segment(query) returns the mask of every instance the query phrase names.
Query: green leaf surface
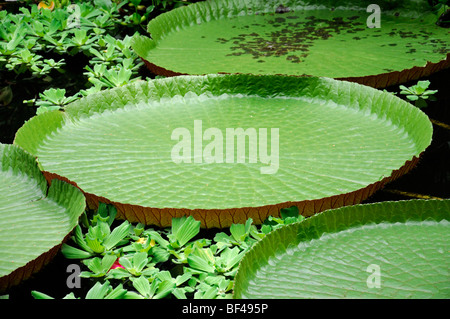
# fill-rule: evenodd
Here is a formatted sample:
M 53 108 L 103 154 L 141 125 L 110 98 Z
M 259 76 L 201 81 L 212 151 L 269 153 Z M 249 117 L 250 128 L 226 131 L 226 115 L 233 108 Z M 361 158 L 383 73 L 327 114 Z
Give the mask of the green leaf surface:
M 49 188 L 44 177 L 38 168 L 35 158 L 15 145 L 0 144 L 0 291 L 18 283 L 43 267 L 56 253 L 63 241 L 78 223 L 78 219 L 85 209 L 85 199 L 82 193 L 76 188 L 69 184 L 59 180 L 54 180 Z
M 173 217 L 191 215 L 205 227 L 227 227 L 234 223 L 243 223 L 250 218 L 258 225 L 270 215 L 278 215 L 281 208 L 297 206 L 300 214 L 307 216 L 329 208 L 358 203 L 388 182 L 411 169 L 431 141 L 432 125 L 425 114 L 410 104 L 391 94 L 353 83 L 323 78 L 307 77 L 237 75 L 209 75 L 205 76 L 183 76 L 136 83 L 90 95 L 67 106 L 64 112 L 54 111 L 33 117 L 17 133 L 14 142 L 35 156 L 48 179 L 59 178 L 71 181 L 84 191 L 89 205 L 95 207 L 99 201 L 115 204 L 118 217 L 145 224 L 170 225 Z M 179 146 L 182 141 L 188 145 L 181 152 Z
M 104 299 L 108 293 L 108 292 L 111 288 L 111 287 L 108 281 L 103 284 L 100 282 L 96 282 L 94 286 L 87 292 L 85 299 Z
M 149 297 L 150 295 L 150 285 L 149 281 L 146 277 L 142 276 L 141 276 L 137 278 L 132 278 L 132 281 L 133 285 L 136 289 L 142 296 Z
M 61 248 L 61 251 L 66 258 L 71 259 L 83 259 L 91 257 L 93 254 L 84 250 L 79 249 L 68 245 L 64 243 Z
M 450 262 L 449 250 L 450 232 L 450 200 L 417 200 L 358 205 L 326 211 L 297 223 L 283 227 L 269 234 L 259 242 L 244 256 L 235 279 L 234 298 L 241 298 L 408 298 L 450 298 L 449 268 Z
M 111 249 L 127 236 L 131 225 L 126 221 L 119 226 L 115 228 L 114 229 L 111 233 L 105 240 L 103 244 L 107 250 Z
M 375 3 L 380 7 L 379 27 L 370 27 L 374 21 L 373 10 L 367 10 L 373 1 L 342 0 L 338 1 L 321 0 L 317 1 L 293 1 L 263 0 L 214 0 L 197 3 L 170 11 L 150 21 L 147 28 L 151 38 L 136 35 L 132 47 L 154 73 L 165 75 L 227 73 L 310 75 L 349 79 L 376 87 L 383 87 L 410 80 L 449 66 L 449 30 L 436 25 L 437 17 L 426 1 L 379 1 Z M 442 66 L 433 65 L 442 61 Z
M 199 233 L 200 229 L 200 221 L 196 221 L 192 216 L 187 217 L 189 218 L 184 217 L 180 218 L 176 218 L 172 220 L 172 233 L 171 237 L 175 242 L 171 244 L 177 246 L 176 248 L 184 246 L 188 242 Z

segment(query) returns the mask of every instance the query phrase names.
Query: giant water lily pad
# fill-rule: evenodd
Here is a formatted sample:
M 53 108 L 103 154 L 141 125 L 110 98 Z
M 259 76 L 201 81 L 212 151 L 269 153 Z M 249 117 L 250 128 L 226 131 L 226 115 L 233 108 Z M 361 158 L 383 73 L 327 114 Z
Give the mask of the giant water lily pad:
M 54 257 L 62 243 L 78 222 L 79 216 L 85 211 L 85 200 L 81 191 L 70 184 L 57 180 L 48 188 L 46 179 L 38 167 L 34 157 L 24 151 L 17 146 L 0 144 L 0 291 L 3 291 L 29 277 L 34 273 L 38 271 Z
M 449 246 L 450 236 L 450 200 L 412 200 L 351 206 L 327 211 L 300 222 L 286 226 L 271 233 L 258 243 L 244 256 L 235 279 L 234 297 L 239 298 L 432 298 L 450 298 L 449 268 L 450 264 Z
M 149 37 L 135 35 L 133 48 L 154 73 L 168 76 L 184 74 L 234 73 L 300 75 L 304 74 L 349 80 L 379 88 L 426 76 L 450 65 L 449 50 L 450 30 L 436 25 L 437 17 L 432 11 L 427 1 L 377 1 L 380 11 L 379 19 L 373 16 L 379 10 L 369 6 L 373 1 L 347 0 L 335 1 L 321 0 L 317 1 L 213 0 L 198 3 L 160 15 L 148 24 Z
M 181 76 L 138 83 L 88 96 L 66 107 L 64 112 L 52 111 L 34 117 L 17 132 L 15 143 L 34 154 L 49 180 L 56 177 L 72 182 L 85 192 L 89 205 L 94 208 L 99 200 L 117 205 L 118 216 L 133 221 L 164 226 L 170 225 L 172 217 L 191 215 L 202 221 L 203 227 L 224 227 L 244 221 L 251 216 L 256 223 L 263 222 L 268 215 L 278 215 L 280 208 L 296 205 L 302 214 L 308 216 L 328 208 L 357 203 L 366 198 L 386 183 L 411 169 L 431 141 L 432 125 L 423 112 L 393 95 L 358 84 L 324 78 L 302 77 L 237 75 L 209 75 L 205 76 Z

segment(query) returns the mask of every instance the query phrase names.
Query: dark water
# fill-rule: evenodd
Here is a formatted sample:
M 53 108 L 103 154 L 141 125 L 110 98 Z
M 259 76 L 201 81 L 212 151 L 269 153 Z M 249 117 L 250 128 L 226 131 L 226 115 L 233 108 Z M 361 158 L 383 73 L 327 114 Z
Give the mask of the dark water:
M 450 198 L 450 130 L 433 123 L 433 137 L 432 142 L 420 159 L 419 163 L 412 171 L 387 185 L 386 189 L 379 192 L 370 198 L 367 202 L 390 200 L 410 199 L 413 197 L 407 196 L 390 195 L 386 190 L 399 190 L 442 198 Z M 430 102 L 428 107 L 422 109 L 431 119 L 450 125 L 450 69 L 447 69 L 425 78 L 419 80 L 429 80 L 431 83 L 429 89 L 438 90 L 436 102 Z M 417 83 L 417 81 L 413 81 L 403 85 L 408 87 Z M 399 91 L 397 86 L 386 90 L 393 91 Z

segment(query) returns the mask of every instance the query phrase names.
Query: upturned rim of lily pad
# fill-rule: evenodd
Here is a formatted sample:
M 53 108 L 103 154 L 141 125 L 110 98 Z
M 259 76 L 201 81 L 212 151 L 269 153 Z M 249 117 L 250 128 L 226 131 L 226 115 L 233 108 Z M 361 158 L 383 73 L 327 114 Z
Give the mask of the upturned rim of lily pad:
M 250 75 L 211 75 L 207 76 L 183 76 L 136 83 L 91 95 L 71 104 L 64 111 L 51 111 L 35 117 L 26 123 L 17 133 L 14 142 L 36 156 L 40 162 L 38 149 L 42 142 L 59 131 L 66 123 L 99 115 L 123 108 L 127 105 L 176 96 L 207 93 L 220 96 L 225 93 L 234 94 L 260 94 L 269 98 L 273 93 L 289 96 L 297 96 L 301 86 L 306 90 L 304 94 L 323 94 L 336 103 L 349 102 L 353 108 L 364 110 L 364 114 L 381 114 L 397 124 L 404 127 L 416 145 L 416 151 L 410 156 L 401 158 L 402 164 L 389 169 L 389 174 L 384 174 L 368 183 L 345 191 L 341 191 L 332 196 L 295 199 L 296 195 L 289 201 L 272 201 L 262 205 L 256 203 L 253 207 L 224 205 L 216 209 L 196 207 L 190 208 L 181 202 L 180 207 L 161 207 L 111 199 L 92 190 L 87 190 L 75 179 L 71 180 L 57 172 L 41 167 L 46 178 L 50 182 L 56 178 L 67 182 L 81 189 L 86 197 L 87 205 L 95 210 L 100 202 L 116 206 L 118 212 L 117 217 L 121 219 L 164 227 L 171 225 L 172 218 L 191 215 L 202 223 L 203 228 L 223 228 L 235 223 L 244 223 L 248 218 L 252 218 L 256 224 L 261 223 L 270 215 L 279 216 L 280 209 L 297 206 L 302 216 L 309 216 L 327 209 L 356 204 L 369 197 L 388 183 L 408 172 L 418 163 L 420 157 L 431 142 L 432 124 L 423 112 L 397 97 L 391 94 L 353 83 L 324 78 L 308 77 L 260 76 Z M 121 178 L 110 181 L 114 183 L 119 183 Z M 175 187 L 171 184 L 164 187 Z M 346 94 L 352 92 L 356 94 Z
M 3 292 L 29 278 L 35 273 L 39 271 L 53 259 L 59 251 L 62 244 L 70 238 L 72 231 L 78 223 L 79 218 L 86 208 L 86 201 L 81 191 L 68 183 L 58 180 L 52 182 L 49 186 L 43 174 L 39 169 L 36 160 L 33 156 L 16 145 L 0 144 L 0 175 L 6 176 L 6 180 L 12 181 L 12 185 L 7 185 L 11 191 L 8 195 L 7 203 L 0 203 L 1 209 L 1 218 L 2 238 L 0 246 L 1 260 L 0 292 Z M 55 224 L 48 221 L 52 220 Z

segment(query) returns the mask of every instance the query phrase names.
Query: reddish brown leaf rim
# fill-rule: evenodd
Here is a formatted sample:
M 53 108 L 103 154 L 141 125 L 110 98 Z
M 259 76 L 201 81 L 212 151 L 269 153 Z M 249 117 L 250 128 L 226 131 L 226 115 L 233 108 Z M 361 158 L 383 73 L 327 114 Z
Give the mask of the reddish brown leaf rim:
M 13 287 L 18 285 L 24 281 L 30 278 L 34 274 L 40 271 L 47 265 L 50 263 L 60 250 L 62 244 L 71 238 L 73 229 L 62 241 L 61 243 L 55 246 L 35 259 L 29 262 L 25 265 L 15 270 L 9 274 L 0 278 L 0 293 L 4 293 L 9 289 Z
M 117 219 L 125 219 L 132 223 L 141 223 L 147 225 L 153 225 L 161 227 L 170 227 L 172 218 L 186 216 L 192 216 L 201 223 L 201 228 L 226 228 L 235 223 L 244 223 L 248 218 L 252 218 L 255 224 L 261 224 L 269 216 L 279 217 L 281 208 L 287 208 L 293 206 L 297 206 L 301 215 L 308 217 L 325 210 L 345 206 L 358 204 L 371 196 L 377 191 L 381 189 L 388 183 L 407 173 L 417 165 L 422 152 L 418 157 L 414 156 L 411 160 L 406 161 L 402 167 L 396 170 L 393 170 L 391 175 L 356 191 L 313 200 L 292 201 L 276 204 L 257 207 L 248 207 L 224 209 L 191 209 L 146 207 L 132 204 L 115 202 L 103 197 L 93 194 L 84 192 L 76 183 L 54 173 L 43 171 L 44 175 L 49 183 L 55 178 L 69 183 L 79 188 L 85 194 L 87 207 L 96 210 L 100 202 L 114 205 L 117 209 Z
M 380 89 L 418 79 L 425 77 L 450 67 L 450 53 L 448 53 L 446 59 L 436 63 L 428 62 L 425 66 L 421 67 L 417 66 L 409 69 L 405 69 L 401 71 L 396 71 L 375 75 L 371 75 L 360 77 L 354 77 L 334 78 L 337 80 L 342 80 L 356 83 Z M 163 68 L 152 63 L 142 58 L 141 58 L 150 72 L 154 74 L 169 77 L 184 75 L 190 75 L 185 73 L 181 73 Z M 224 72 L 218 72 L 221 74 L 231 74 Z

